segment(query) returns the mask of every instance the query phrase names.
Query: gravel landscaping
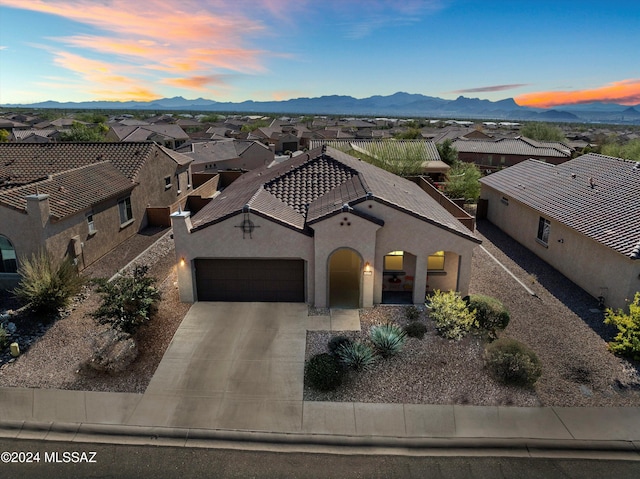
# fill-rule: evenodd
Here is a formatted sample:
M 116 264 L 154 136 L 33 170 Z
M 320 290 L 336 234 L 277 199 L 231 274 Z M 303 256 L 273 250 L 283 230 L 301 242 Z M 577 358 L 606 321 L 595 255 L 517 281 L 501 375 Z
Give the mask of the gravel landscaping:
M 380 361 L 369 371 L 349 374 L 341 387 L 331 393 L 321 393 L 305 387 L 305 400 L 410 403 L 531 406 L 640 406 L 640 383 L 638 365 L 617 357 L 608 351 L 606 341 L 613 336 L 614 330 L 604 325 L 602 312 L 592 312 L 597 306 L 597 301 L 548 265 L 487 222 L 479 221 L 478 234 L 485 248 L 537 294 L 533 297 L 479 247 L 474 254 L 470 292 L 492 296 L 502 301 L 512 315 L 509 325 L 501 335 L 523 342 L 536 352 L 543 365 L 543 373 L 533 390 L 505 386 L 494 380 L 483 366 L 483 345 L 477 337 L 469 336 L 459 342 L 446 340 L 437 336 L 432 322 L 423 312 L 421 320 L 428 326 L 428 334 L 421 340 L 409 338 L 402 352 L 396 357 Z M 336 334 L 365 339 L 371 325 L 392 320 L 401 325 L 406 323 L 403 307 L 380 306 L 361 312 L 362 332 L 308 332 L 307 337 L 307 358 L 314 354 L 327 351 L 327 341 Z
M 532 390 L 505 386 L 493 379 L 484 368 L 482 359 L 483 345 L 481 338 L 470 336 L 458 342 L 440 338 L 424 310 L 419 318 L 428 328 L 424 339 L 409 338 L 403 350 L 398 356 L 378 362 L 370 371 L 350 374 L 342 387 L 332 393 L 320 393 L 305 387 L 305 400 L 446 404 L 534 406 L 640 406 L 640 383 L 637 364 L 616 357 L 607 350 L 606 340 L 611 338 L 615 331 L 603 324 L 603 313 L 591 311 L 597 307 L 596 300 L 488 223 L 480 221 L 477 227 L 483 246 L 535 292 L 532 297 L 480 248 L 476 249 L 473 261 L 471 291 L 499 298 L 511 313 L 510 324 L 501 335 L 519 340 L 535 351 L 543 364 L 543 375 Z M 36 387 L 123 392 L 144 392 L 176 330 L 191 305 L 179 302 L 176 281 L 173 241 L 165 229 L 135 236 L 123 249 L 113 253 L 84 272 L 91 277 L 110 277 L 155 240 L 161 240 L 137 261 L 151 266 L 150 274 L 158 279 L 163 296 L 156 317 L 136 335 L 140 353 L 138 359 L 126 372 L 114 375 L 89 372 L 82 366 L 91 356 L 93 339 L 104 329 L 89 315 L 99 304 L 99 296 L 90 287 L 77 297 L 62 318 L 51 325 L 30 331 L 19 324 L 17 334 L 33 336 L 33 344 L 15 361 L 8 363 L 8 354 L 0 358 L 0 386 Z M 365 337 L 372 325 L 392 320 L 403 326 L 406 322 L 404 306 L 379 306 L 361 311 L 362 332 L 344 332 L 351 338 Z M 326 350 L 328 341 L 336 332 L 308 332 L 306 357 Z M 0 306 L 14 307 L 7 297 L 0 299 Z M 328 312 L 310 308 L 310 314 L 324 314 Z

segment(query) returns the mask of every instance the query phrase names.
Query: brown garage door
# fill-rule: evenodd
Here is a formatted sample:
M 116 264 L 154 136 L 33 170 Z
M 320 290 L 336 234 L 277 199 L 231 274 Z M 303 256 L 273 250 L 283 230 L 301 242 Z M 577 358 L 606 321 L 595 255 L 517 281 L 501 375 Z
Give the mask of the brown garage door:
M 195 259 L 197 293 L 199 301 L 268 302 L 305 302 L 304 260 L 228 259 Z

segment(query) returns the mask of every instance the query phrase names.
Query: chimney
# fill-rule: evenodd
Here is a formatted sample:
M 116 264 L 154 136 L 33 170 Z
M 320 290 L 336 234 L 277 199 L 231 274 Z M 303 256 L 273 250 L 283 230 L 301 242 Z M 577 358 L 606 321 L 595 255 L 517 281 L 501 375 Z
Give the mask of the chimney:
M 27 205 L 26 206 L 27 214 L 34 219 L 34 220 L 41 228 L 49 221 L 50 214 L 49 195 L 45 194 L 35 194 L 26 196 Z

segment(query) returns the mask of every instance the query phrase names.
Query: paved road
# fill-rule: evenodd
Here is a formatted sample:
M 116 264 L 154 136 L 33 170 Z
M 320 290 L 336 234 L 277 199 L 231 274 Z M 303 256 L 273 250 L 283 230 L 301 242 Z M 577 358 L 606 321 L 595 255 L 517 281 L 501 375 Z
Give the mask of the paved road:
M 25 451 L 40 452 L 40 463 L 0 465 L 0 476 L 14 479 L 31 478 L 67 478 L 71 479 L 110 478 L 160 479 L 165 478 L 298 478 L 303 479 L 326 478 L 378 478 L 445 479 L 468 478 L 490 479 L 494 478 L 537 479 L 602 479 L 606 478 L 633 479 L 640 477 L 640 461 L 629 462 L 618 460 L 568 459 L 545 458 L 430 456 L 348 455 L 324 453 L 287 453 L 175 447 L 109 445 L 0 439 L 0 451 Z M 95 463 L 44 463 L 44 454 L 63 460 L 65 451 L 83 453 L 95 452 Z

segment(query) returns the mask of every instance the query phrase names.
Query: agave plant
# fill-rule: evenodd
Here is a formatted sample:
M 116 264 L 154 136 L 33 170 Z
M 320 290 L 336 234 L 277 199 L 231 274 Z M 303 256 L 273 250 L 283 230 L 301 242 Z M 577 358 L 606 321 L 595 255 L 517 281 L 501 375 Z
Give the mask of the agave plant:
M 373 344 L 376 351 L 379 355 L 385 358 L 398 354 L 403 348 L 406 338 L 406 333 L 402 328 L 395 324 L 391 323 L 387 323 L 382 325 L 373 326 L 370 331 L 370 339 Z
M 375 356 L 374 352 L 370 346 L 360 341 L 355 341 L 357 342 L 343 343 L 337 350 L 337 354 L 341 362 L 347 367 L 357 371 L 367 370 L 375 363 Z

